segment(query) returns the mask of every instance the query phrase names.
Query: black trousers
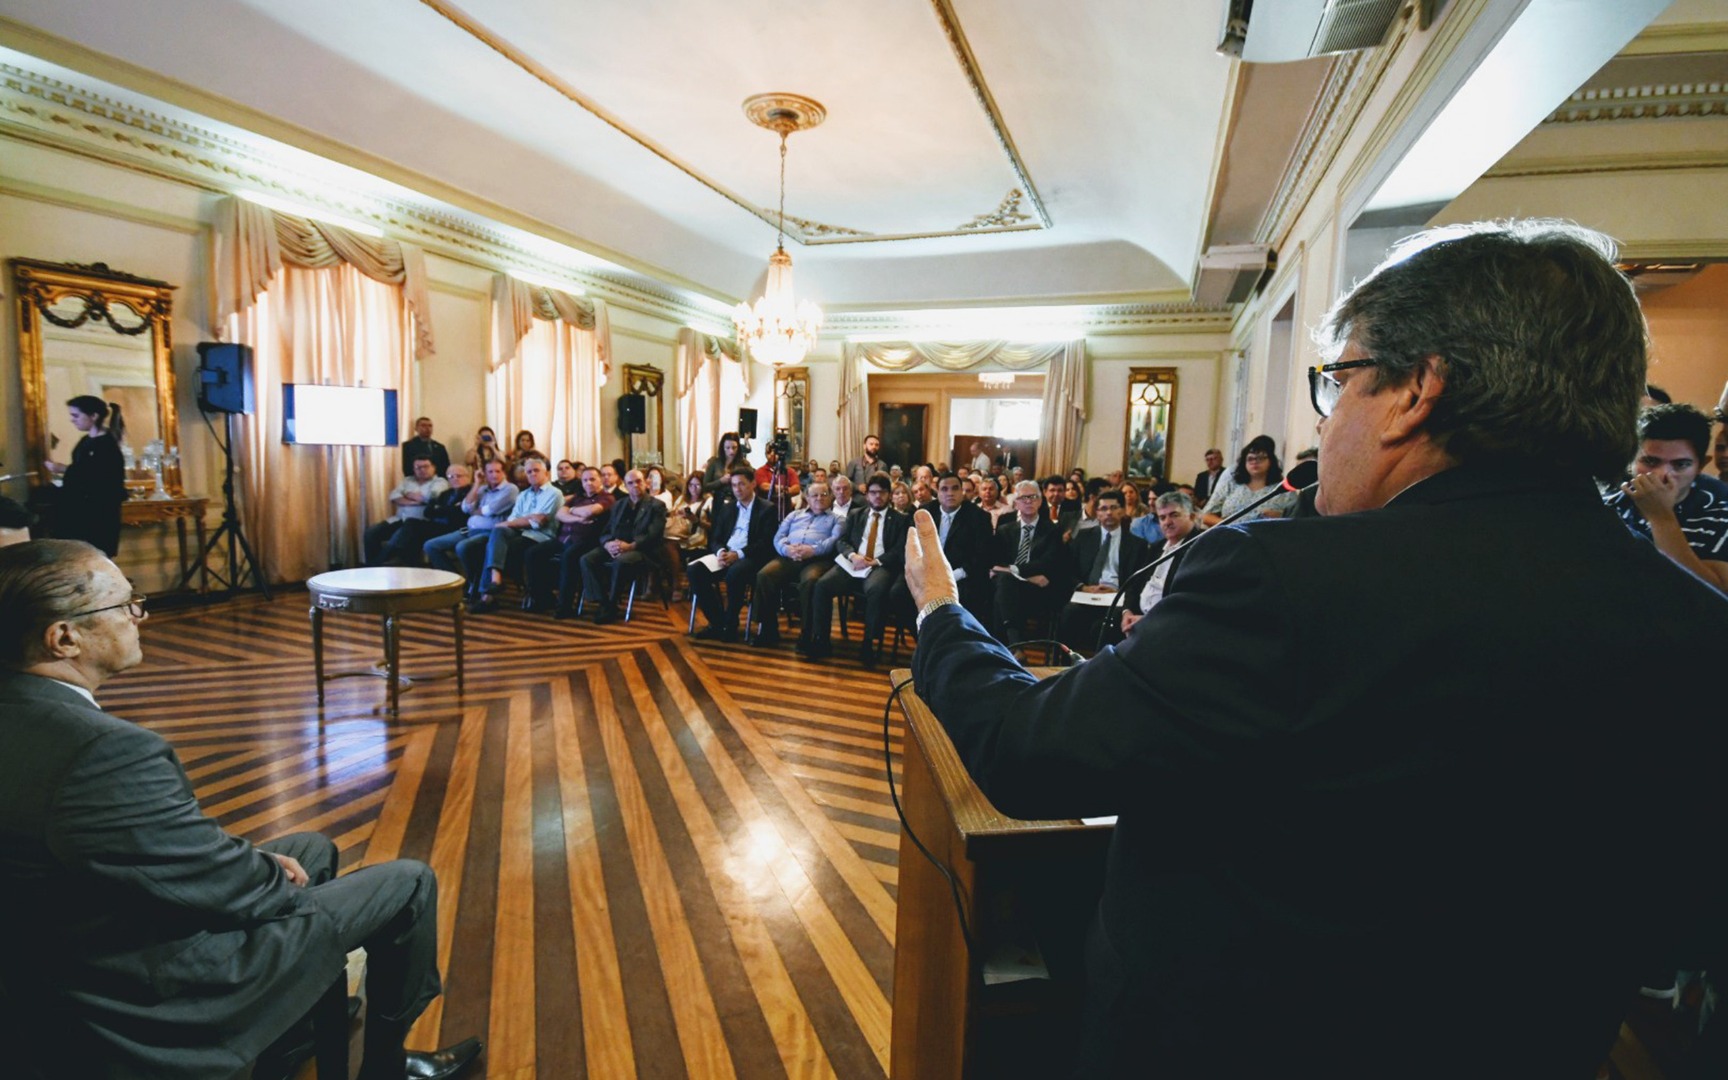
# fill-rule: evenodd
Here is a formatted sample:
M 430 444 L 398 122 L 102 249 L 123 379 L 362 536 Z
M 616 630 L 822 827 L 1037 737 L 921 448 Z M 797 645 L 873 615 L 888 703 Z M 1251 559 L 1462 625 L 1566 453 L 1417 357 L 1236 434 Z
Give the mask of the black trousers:
M 747 557 L 741 557 L 717 574 L 696 562 L 687 564 L 687 576 L 694 599 L 710 625 L 736 630 L 739 615 L 745 606 L 748 590 L 760 570 L 760 565 Z M 716 587 L 721 580 L 725 584 L 726 598 L 723 606 Z
M 830 566 L 817 583 L 813 591 L 813 601 L 805 638 L 810 645 L 825 646 L 830 642 L 833 605 L 836 599 L 845 595 L 862 595 L 865 626 L 864 642 L 874 644 L 885 632 L 891 591 L 898 579 L 895 573 L 884 567 L 874 567 L 864 579 L 855 578 L 837 566 Z
M 820 557 L 804 560 L 775 557 L 756 574 L 754 613 L 764 632 L 772 636 L 777 633 L 782 589 L 795 580 L 798 591 L 801 634 L 807 634 L 811 625 L 814 585 L 832 565 L 831 559 Z

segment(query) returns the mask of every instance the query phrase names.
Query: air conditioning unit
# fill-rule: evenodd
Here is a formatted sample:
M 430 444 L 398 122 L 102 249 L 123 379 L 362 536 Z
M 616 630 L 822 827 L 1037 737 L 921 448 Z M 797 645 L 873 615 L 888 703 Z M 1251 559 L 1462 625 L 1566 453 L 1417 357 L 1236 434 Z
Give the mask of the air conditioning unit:
M 1201 257 L 1193 296 L 1197 303 L 1214 307 L 1245 302 L 1276 263 L 1272 248 L 1262 245 L 1223 245 L 1210 248 Z
M 1270 63 L 1299 60 L 1326 54 L 1375 47 L 1383 42 L 1395 18 L 1409 0 L 1226 0 L 1218 52 L 1250 62 Z

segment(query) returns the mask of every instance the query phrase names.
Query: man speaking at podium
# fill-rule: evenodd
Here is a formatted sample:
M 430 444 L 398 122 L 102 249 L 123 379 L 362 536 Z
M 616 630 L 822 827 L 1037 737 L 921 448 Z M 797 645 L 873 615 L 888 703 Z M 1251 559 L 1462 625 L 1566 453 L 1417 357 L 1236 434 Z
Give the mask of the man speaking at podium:
M 1081 1076 L 1593 1076 L 1646 970 L 1709 966 L 1725 904 L 1713 876 L 1666 872 L 1693 863 L 1720 816 L 1705 804 L 1724 754 L 1721 719 L 1671 697 L 1677 673 L 1705 670 L 1728 631 L 1728 602 L 1627 531 L 1599 502 L 1591 476 L 1619 476 L 1635 451 L 1635 416 L 1645 379 L 1645 324 L 1607 238 L 1564 223 L 1525 221 L 1432 230 L 1401 245 L 1325 317 L 1328 362 L 1309 376 L 1321 427 L 1319 517 L 1216 528 L 1188 547 L 1160 602 L 1121 646 L 1040 683 L 964 612 L 925 513 L 908 541 L 907 579 L 920 612 L 915 687 L 947 730 L 983 791 L 1007 815 L 1039 819 L 1118 814 L 1101 902 L 1089 933 Z

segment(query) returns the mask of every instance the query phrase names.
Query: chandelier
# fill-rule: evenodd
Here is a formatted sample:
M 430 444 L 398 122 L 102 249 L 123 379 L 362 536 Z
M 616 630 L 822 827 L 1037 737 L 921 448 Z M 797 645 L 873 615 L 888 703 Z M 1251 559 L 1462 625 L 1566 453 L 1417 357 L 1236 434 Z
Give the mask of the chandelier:
M 788 135 L 815 127 L 825 120 L 825 107 L 810 99 L 792 94 L 776 93 L 756 95 L 742 103 L 746 115 L 754 124 L 780 134 L 779 210 L 777 217 L 777 248 L 770 257 L 765 292 L 753 304 L 738 303 L 733 314 L 737 338 L 752 356 L 777 368 L 800 363 L 815 342 L 822 324 L 822 311 L 810 300 L 796 301 L 793 288 L 792 260 L 783 247 L 785 218 L 785 173 Z
M 985 388 L 996 390 L 1004 390 L 1012 388 L 1015 382 L 1015 375 L 1010 372 L 982 372 L 977 375 L 978 382 Z

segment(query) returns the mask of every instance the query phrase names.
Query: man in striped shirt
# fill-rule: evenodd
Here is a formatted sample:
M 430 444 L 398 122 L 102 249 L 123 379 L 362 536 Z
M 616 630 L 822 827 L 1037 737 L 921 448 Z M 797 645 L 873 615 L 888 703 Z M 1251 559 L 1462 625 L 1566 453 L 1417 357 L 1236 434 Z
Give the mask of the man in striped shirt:
M 1651 406 L 1640 414 L 1638 432 L 1641 441 L 1632 476 L 1609 501 L 1632 531 L 1648 539 L 1671 560 L 1728 594 L 1728 484 L 1701 472 L 1711 459 L 1708 453 L 1712 424 L 1705 414 L 1690 405 L 1676 403 Z

